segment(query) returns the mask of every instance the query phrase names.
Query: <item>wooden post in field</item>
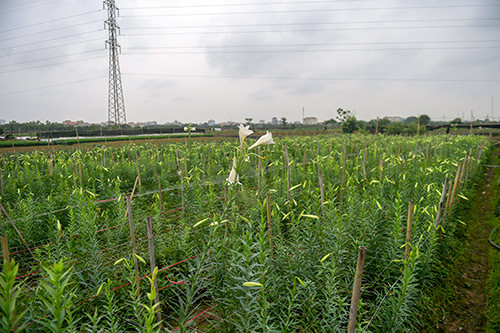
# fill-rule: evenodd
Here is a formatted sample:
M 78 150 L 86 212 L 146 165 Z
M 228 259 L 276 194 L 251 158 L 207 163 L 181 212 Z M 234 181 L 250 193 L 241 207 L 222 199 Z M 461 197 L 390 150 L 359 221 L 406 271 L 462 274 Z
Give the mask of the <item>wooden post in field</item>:
M 405 256 L 405 260 L 407 260 L 409 256 L 411 248 L 410 247 L 411 236 L 412 220 L 414 207 L 412 201 L 409 202 L 408 211 L 408 215 L 406 233 L 406 237 Z
M 159 195 L 160 205 L 160 209 L 163 214 L 164 208 L 162 196 L 162 194 L 161 179 L 160 174 L 157 175 L 158 181 Z
M 20 238 L 22 242 L 23 242 L 27 249 L 30 253 L 32 257 L 36 260 L 35 256 L 34 255 L 19 230 L 16 226 L 13 220 L 12 220 L 7 212 L 3 206 L 3 205 L 0 204 L 0 208 L 2 212 L 3 212 L 7 219 L 13 227 Z
M 53 164 L 52 155 L 50 151 L 49 154 L 49 174 L 52 175 L 53 175 Z
M 446 193 L 448 185 L 449 179 L 447 178 L 445 178 L 445 180 L 443 188 L 441 195 L 440 201 L 438 207 L 437 214 L 435 220 L 435 225 L 436 229 L 439 225 L 439 221 L 440 222 L 442 210 L 445 203 Z
M 358 306 L 360 295 L 361 286 L 364 264 L 366 256 L 366 247 L 360 246 L 358 249 L 358 254 L 356 270 L 354 281 L 350 308 L 348 325 L 347 332 L 349 333 L 353 333 L 355 332 L 357 316 Z
M 184 148 L 182 152 L 183 153 L 184 169 L 184 177 L 186 178 L 188 177 L 187 160 Z
M 126 200 L 127 206 L 127 211 L 129 212 L 128 216 L 129 222 L 129 226 L 131 239 L 132 247 L 133 258 L 135 270 L 135 276 L 137 291 L 137 296 L 141 295 L 140 294 L 139 282 L 139 278 L 138 263 L 136 255 L 137 255 L 136 246 L 136 241 L 134 223 L 132 211 L 131 206 L 131 200 L 130 196 L 127 196 Z
M 258 148 L 258 156 L 259 154 L 258 161 L 258 167 L 257 171 L 258 181 L 258 192 L 260 195 L 261 186 L 261 182 L 262 164 L 262 158 L 260 156 L 260 145 Z
M 460 182 L 460 178 L 462 167 L 463 167 L 461 163 L 459 163 L 456 176 L 455 181 L 451 195 L 449 206 L 450 213 L 453 205 L 456 192 L 457 188 L 458 187 Z
M 320 202 L 322 210 L 323 218 L 325 214 L 324 211 L 324 191 L 324 187 L 322 171 L 321 167 L 318 166 L 318 178 L 320 193 Z
M 284 146 L 284 151 L 286 176 L 287 194 L 287 199 L 289 202 L 290 198 L 290 172 L 289 157 L 286 143 Z M 290 204 L 287 206 L 290 207 Z
M 470 148 L 467 169 L 465 180 L 466 183 L 469 177 L 469 174 L 472 167 L 473 155 L 472 155 L 473 153 L 472 148 Z
M 136 150 L 135 154 L 136 158 L 136 166 L 137 172 L 139 183 L 140 189 L 142 186 L 141 176 L 140 169 L 139 160 L 138 155 Z
M 151 275 L 156 267 L 155 256 L 155 251 L 153 237 L 153 232 L 152 219 L 149 215 L 146 220 L 147 228 L 148 249 L 149 253 Z M 156 291 L 155 304 L 160 304 L 159 296 L 158 291 L 158 283 L 156 278 L 153 283 L 154 283 L 154 287 Z M 158 306 L 156 314 L 157 322 L 161 322 L 162 318 L 161 311 L 161 306 Z
M 1 237 L 1 241 L 2 253 L 4 261 L 6 261 L 10 263 L 10 254 L 8 246 L 8 240 L 6 235 L 2 235 Z M 10 265 L 8 265 L 9 270 L 10 269 Z
M 366 159 L 367 155 L 366 148 L 363 152 L 362 167 L 363 175 L 365 181 L 367 179 L 366 166 Z
M 0 165 L 0 193 L 2 197 L 3 200 L 4 197 L 4 191 L 3 180 L 1 168 L 3 166 L 3 162 L 1 167 Z
M 266 195 L 266 205 L 267 219 L 269 238 L 270 246 L 270 250 L 271 258 L 274 259 L 273 244 L 273 235 L 272 231 L 271 214 L 271 210 L 270 195 L 268 192 Z
M 342 193 L 343 193 L 345 189 L 346 179 L 346 169 L 347 155 L 347 151 L 345 146 L 345 142 L 342 143 L 343 151 L 343 165 L 342 170 L 341 187 Z

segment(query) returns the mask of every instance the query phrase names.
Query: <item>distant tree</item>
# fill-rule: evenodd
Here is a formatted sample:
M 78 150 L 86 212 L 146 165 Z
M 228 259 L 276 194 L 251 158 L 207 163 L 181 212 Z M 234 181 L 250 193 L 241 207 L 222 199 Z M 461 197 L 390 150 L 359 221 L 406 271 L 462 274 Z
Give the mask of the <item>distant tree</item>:
M 414 116 L 409 116 L 411 117 L 408 117 L 402 122 L 406 125 L 411 124 L 409 123 L 415 122 L 415 124 L 418 120 L 418 118 Z
M 359 129 L 359 125 L 357 120 L 354 116 L 350 116 L 342 122 L 341 127 L 343 133 L 352 133 Z
M 286 117 L 282 117 L 281 120 L 281 124 L 284 126 L 288 125 L 287 124 L 287 118 Z
M 247 123 L 247 125 L 250 125 L 253 119 L 254 118 L 245 118 L 245 119 Z
M 417 122 L 411 122 L 411 123 L 407 125 L 406 129 L 404 131 L 405 134 L 411 136 L 416 135 L 417 133 Z M 422 127 L 421 130 L 420 128 L 421 132 L 422 132 Z
M 391 122 L 385 129 L 385 133 L 391 135 L 400 135 L 404 133 L 405 127 L 402 123 L 398 122 Z
M 462 124 L 463 122 L 461 118 L 457 118 L 453 119 L 450 123 L 451 124 Z
M 365 129 L 371 133 L 373 134 L 377 132 L 378 133 L 384 133 L 385 129 L 391 122 L 391 121 L 385 118 L 376 118 L 378 119 L 373 119 L 369 121 L 366 125 Z
M 429 116 L 424 114 L 422 115 L 420 115 L 418 119 L 420 120 L 420 126 L 424 126 L 429 124 L 431 120 Z
M 331 119 L 324 121 L 324 124 L 328 126 L 334 126 L 338 123 L 337 122 L 336 120 L 332 118 L 333 119 Z
M 346 120 L 352 115 L 350 110 L 345 110 L 341 108 L 340 108 L 338 109 L 337 110 L 337 114 L 336 118 L 339 123 L 343 123 Z

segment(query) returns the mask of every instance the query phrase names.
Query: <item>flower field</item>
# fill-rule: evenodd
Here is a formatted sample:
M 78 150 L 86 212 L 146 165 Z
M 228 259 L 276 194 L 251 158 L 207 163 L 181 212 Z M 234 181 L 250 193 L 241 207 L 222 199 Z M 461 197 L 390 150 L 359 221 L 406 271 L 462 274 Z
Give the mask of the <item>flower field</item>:
M 240 128 L 240 138 L 216 143 L 194 142 L 156 146 L 151 144 L 114 147 L 4 155 L 1 166 L 1 232 L 14 265 L 5 264 L 1 277 L 0 306 L 3 318 L 1 331 L 21 329 L 31 332 L 153 332 L 157 331 L 236 332 L 333 332 L 354 329 L 369 332 L 416 331 L 416 317 L 422 292 L 431 288 L 438 244 L 460 223 L 454 216 L 479 171 L 491 146 L 481 137 L 429 136 L 412 138 L 361 135 L 297 137 L 272 140 L 269 132 L 255 142 L 248 128 Z M 355 307 L 356 317 L 351 304 L 359 247 L 366 248 L 359 301 Z

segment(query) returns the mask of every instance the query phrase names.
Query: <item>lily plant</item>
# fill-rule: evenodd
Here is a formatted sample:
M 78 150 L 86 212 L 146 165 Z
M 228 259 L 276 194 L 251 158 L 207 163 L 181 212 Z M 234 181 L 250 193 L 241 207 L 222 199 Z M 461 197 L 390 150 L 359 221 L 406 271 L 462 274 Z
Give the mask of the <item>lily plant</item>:
M 251 131 L 249 125 L 246 126 L 242 124 L 238 125 L 239 131 L 239 135 L 240 143 L 239 148 L 236 149 L 236 152 L 233 158 L 233 162 L 231 170 L 229 175 L 227 179 L 228 184 L 230 185 L 239 183 L 239 173 L 241 173 L 245 162 L 248 162 L 250 158 L 250 155 L 254 155 L 261 159 L 261 156 L 250 152 L 250 150 L 262 145 L 269 145 L 275 143 L 272 137 L 272 133 L 268 131 L 262 136 L 254 143 L 248 147 L 246 140 L 248 136 L 254 133 L 252 129 Z

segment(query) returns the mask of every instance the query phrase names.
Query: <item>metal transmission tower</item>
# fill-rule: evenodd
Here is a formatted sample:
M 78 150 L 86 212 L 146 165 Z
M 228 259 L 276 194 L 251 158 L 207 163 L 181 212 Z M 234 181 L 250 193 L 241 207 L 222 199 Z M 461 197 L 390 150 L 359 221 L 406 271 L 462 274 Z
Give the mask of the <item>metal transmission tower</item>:
M 109 47 L 109 80 L 108 103 L 108 123 L 117 125 L 126 124 L 126 118 L 123 94 L 118 54 L 119 52 L 120 46 L 117 39 L 117 29 L 119 29 L 116 20 L 118 9 L 114 0 L 104 0 L 103 4 L 108 10 L 108 19 L 104 22 L 109 32 L 109 37 L 105 44 Z

